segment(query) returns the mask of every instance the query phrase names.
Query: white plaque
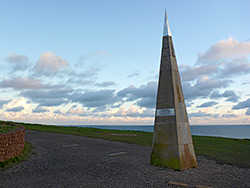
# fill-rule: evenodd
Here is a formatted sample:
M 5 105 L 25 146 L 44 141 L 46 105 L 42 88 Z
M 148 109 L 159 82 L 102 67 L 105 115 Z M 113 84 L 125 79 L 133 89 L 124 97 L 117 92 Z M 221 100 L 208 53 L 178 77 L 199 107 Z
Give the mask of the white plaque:
M 156 114 L 156 116 L 175 116 L 175 112 L 174 108 L 166 108 L 164 109 L 157 109 Z

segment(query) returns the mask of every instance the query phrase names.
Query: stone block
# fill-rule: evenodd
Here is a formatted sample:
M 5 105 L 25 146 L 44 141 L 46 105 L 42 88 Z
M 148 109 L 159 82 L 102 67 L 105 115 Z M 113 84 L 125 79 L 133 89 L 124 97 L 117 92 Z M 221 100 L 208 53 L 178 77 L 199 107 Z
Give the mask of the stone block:
M 180 170 L 184 170 L 190 168 L 195 167 L 197 166 L 196 157 L 196 155 L 195 157 L 193 150 L 194 152 L 193 144 L 180 144 L 179 147 L 180 162 L 180 166 L 181 166 Z
M 193 143 L 192 140 L 191 132 L 190 127 L 188 123 L 177 122 L 176 124 L 177 128 L 178 142 L 180 144 L 186 144 Z
M 156 123 L 155 126 L 154 133 L 155 131 L 154 143 L 157 144 L 176 144 L 177 142 L 177 134 L 175 134 L 177 130 L 176 129 L 175 123 Z
M 171 168 L 176 170 L 180 170 L 179 156 L 178 145 L 174 144 L 154 144 L 152 149 L 151 160 L 151 165 L 166 167 Z

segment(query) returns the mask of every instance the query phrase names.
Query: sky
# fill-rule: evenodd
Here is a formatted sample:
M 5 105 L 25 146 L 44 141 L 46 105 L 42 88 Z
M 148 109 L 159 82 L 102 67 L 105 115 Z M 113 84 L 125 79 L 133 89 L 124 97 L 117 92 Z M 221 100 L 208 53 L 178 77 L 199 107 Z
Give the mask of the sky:
M 153 125 L 159 72 L 165 8 L 167 12 L 182 83 L 189 119 L 190 125 L 227 125 L 250 124 L 250 0 L 193 0 L 189 1 L 181 0 L 176 1 L 164 0 L 151 1 L 147 0 L 128 0 L 124 1 L 106 0 L 76 0 L 72 1 L 64 0 L 21 0 L 6 1 L 2 0 L 0 6 L 0 115 L 0 120 L 62 125 Z

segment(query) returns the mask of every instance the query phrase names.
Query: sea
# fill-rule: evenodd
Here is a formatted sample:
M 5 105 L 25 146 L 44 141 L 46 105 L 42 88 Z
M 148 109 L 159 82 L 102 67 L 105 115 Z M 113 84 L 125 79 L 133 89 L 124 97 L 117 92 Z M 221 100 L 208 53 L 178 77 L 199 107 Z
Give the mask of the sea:
M 250 139 L 250 125 L 191 125 L 191 134 L 194 135 L 203 136 L 224 137 L 229 138 L 246 139 Z M 148 132 L 153 132 L 153 126 L 151 125 L 80 125 L 77 127 L 88 127 L 104 129 L 125 130 L 141 131 Z

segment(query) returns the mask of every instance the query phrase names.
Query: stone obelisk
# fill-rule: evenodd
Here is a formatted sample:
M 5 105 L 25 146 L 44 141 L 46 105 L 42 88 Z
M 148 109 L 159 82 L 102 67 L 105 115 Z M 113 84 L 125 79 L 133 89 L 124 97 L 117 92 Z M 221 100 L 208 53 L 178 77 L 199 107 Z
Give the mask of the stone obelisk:
M 197 166 L 196 158 L 194 150 L 188 118 L 179 73 L 174 49 L 166 11 L 165 13 L 164 30 L 163 34 L 161 58 L 158 88 L 156 109 L 155 116 L 154 130 L 153 143 L 150 163 L 153 165 L 171 168 L 177 170 L 182 170 Z

